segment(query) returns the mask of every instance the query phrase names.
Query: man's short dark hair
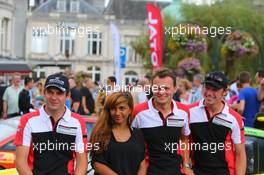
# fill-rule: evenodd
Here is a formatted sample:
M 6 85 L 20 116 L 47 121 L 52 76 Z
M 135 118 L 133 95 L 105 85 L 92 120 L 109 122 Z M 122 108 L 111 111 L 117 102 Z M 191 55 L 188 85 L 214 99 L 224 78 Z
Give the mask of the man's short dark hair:
M 27 85 L 34 80 L 32 79 L 34 78 L 29 77 L 25 77 L 24 82 L 25 87 Z
M 115 83 L 116 83 L 116 78 L 114 76 L 110 76 L 106 79 L 110 80 L 110 82 Z
M 157 73 L 156 71 L 152 78 L 152 83 L 153 85 L 153 80 L 157 77 L 161 78 L 170 77 L 172 78 L 174 87 L 176 86 L 176 76 L 171 70 L 167 69 L 160 69 L 162 70 L 158 70 Z
M 258 77 L 263 78 L 264 78 L 264 69 L 263 68 L 259 68 L 257 72 L 258 73 Z
M 250 83 L 250 78 L 251 80 L 250 76 L 251 77 L 250 73 L 246 71 L 242 71 L 239 75 L 239 82 L 242 84 L 246 83 Z

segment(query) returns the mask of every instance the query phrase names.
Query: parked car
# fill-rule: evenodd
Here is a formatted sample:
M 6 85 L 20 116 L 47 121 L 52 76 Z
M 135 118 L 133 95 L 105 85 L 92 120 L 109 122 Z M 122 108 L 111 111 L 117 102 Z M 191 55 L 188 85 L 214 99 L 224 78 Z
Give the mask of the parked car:
M 15 117 L 10 119 L 4 120 L 0 120 L 0 128 L 1 132 L 0 137 L 0 169 L 16 168 L 15 167 L 15 146 L 13 143 L 19 122 L 20 117 Z
M 264 131 L 262 130 L 246 127 L 245 128 L 246 138 L 245 142 L 247 157 L 247 174 L 260 174 L 260 173 L 264 174 Z

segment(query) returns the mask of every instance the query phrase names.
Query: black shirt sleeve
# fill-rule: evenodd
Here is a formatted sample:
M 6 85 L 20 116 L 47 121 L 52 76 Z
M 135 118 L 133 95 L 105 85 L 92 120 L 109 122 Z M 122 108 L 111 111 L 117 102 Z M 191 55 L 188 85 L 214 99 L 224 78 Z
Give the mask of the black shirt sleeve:
M 94 111 L 95 102 L 93 98 L 92 94 L 88 88 L 84 87 L 82 89 L 81 87 L 80 93 L 81 91 L 81 96 L 84 97 L 85 97 L 86 105 L 87 109 L 89 110 L 90 114 L 95 112 Z
M 29 109 L 34 107 L 32 105 L 30 102 L 30 98 L 29 93 L 27 90 L 23 89 L 19 94 L 19 108 L 20 112 L 23 112 L 23 114 L 29 113 Z
M 80 90 L 81 96 L 86 96 L 88 89 L 84 87 L 83 86 Z
M 71 91 L 71 96 L 72 102 L 81 102 L 81 93 L 77 88 L 73 88 Z

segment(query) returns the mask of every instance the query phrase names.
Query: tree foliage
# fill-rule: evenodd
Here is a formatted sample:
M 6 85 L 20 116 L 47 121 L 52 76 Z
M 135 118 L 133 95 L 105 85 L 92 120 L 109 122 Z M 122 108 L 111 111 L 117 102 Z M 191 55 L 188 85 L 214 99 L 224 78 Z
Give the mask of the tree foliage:
M 261 48 L 264 40 L 264 7 L 257 7 L 253 2 L 255 1 L 245 0 L 221 0 L 209 6 L 205 5 L 183 4 L 181 9 L 181 13 L 186 21 L 196 24 L 202 27 L 221 27 L 225 28 L 230 27 L 234 30 L 241 30 L 250 33 L 260 48 Z M 163 61 L 163 65 L 168 68 L 177 69 L 177 63 L 184 58 L 189 57 L 198 58 L 201 62 L 203 71 L 207 72 L 217 68 L 214 64 L 219 63 L 219 69 L 226 71 L 232 79 L 242 70 L 246 70 L 254 73 L 260 64 L 260 54 L 254 55 L 246 55 L 230 63 L 225 58 L 221 57 L 220 50 L 226 36 L 222 34 L 220 34 L 215 37 L 206 37 L 207 47 L 207 51 L 198 53 L 190 52 L 183 48 L 178 46 L 173 37 L 164 33 Z M 149 47 L 147 35 L 147 31 L 144 31 L 142 37 L 135 41 L 132 45 L 136 52 L 140 54 L 143 59 L 143 64 L 146 69 L 151 69 Z M 183 22 L 178 20 L 175 24 L 175 19 L 173 19 L 169 16 L 163 16 L 164 29 L 167 27 L 171 27 Z M 219 53 L 215 62 L 212 58 L 216 52 L 216 48 Z M 218 43 L 220 43 L 218 47 L 215 47 L 214 43 Z

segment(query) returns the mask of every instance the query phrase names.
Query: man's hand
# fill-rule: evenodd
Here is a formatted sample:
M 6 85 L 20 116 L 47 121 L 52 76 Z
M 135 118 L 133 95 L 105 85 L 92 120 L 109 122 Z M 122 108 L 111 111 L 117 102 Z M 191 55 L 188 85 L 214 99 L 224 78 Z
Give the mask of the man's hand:
M 89 110 L 86 108 L 84 108 L 84 112 L 85 114 L 89 114 Z
M 75 173 L 73 174 L 78 175 L 85 175 L 87 170 L 88 162 L 87 157 L 87 153 L 76 153 L 76 164 Z
M 7 119 L 7 113 L 3 113 L 2 117 L 3 119 Z
M 96 116 L 96 113 L 92 113 L 91 116 Z
M 246 171 L 246 157 L 245 144 L 236 144 L 234 145 L 235 149 L 235 174 L 238 175 L 245 175 Z
M 195 175 L 192 169 L 185 167 L 183 169 L 183 173 L 187 175 Z
M 27 161 L 29 152 L 29 147 L 23 146 L 17 146 L 16 151 L 16 160 L 15 158 L 16 168 L 17 170 L 20 175 L 33 175 L 32 171 L 31 170 L 28 165 Z

